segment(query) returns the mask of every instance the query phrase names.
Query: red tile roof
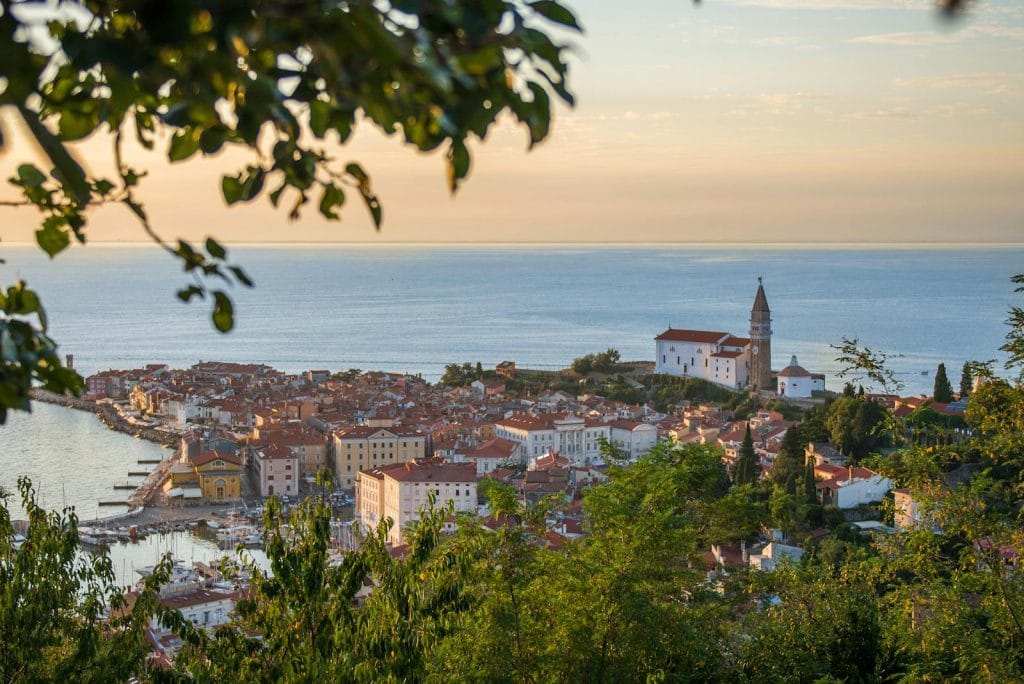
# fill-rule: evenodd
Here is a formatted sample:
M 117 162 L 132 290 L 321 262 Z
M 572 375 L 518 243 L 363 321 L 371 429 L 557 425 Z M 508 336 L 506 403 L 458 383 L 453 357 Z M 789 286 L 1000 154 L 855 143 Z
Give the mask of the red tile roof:
M 723 338 L 732 337 L 729 333 L 724 332 L 702 331 L 694 330 L 674 329 L 670 328 L 655 338 L 656 340 L 679 341 L 714 344 L 723 340 Z
M 197 467 L 218 459 L 236 465 L 241 465 L 241 459 L 235 456 L 215 450 L 213 451 L 204 453 L 199 455 L 192 459 L 192 464 Z

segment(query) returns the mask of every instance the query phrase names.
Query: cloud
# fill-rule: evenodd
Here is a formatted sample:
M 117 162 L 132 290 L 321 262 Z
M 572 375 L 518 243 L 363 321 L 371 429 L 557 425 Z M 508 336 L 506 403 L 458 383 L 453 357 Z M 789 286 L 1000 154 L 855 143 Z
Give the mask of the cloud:
M 870 110 L 857 112 L 853 112 L 849 117 L 860 120 L 889 120 L 904 121 L 917 118 L 918 115 L 913 112 L 906 106 L 893 106 L 895 107 L 881 108 Z
M 906 78 L 897 78 L 892 81 L 895 87 L 909 88 L 953 89 L 964 90 L 976 90 L 988 95 L 998 95 L 1016 93 L 1020 91 L 1020 84 L 1024 82 L 1024 72 L 992 72 L 988 73 L 972 73 L 952 74 L 941 76 Z
M 850 39 L 846 42 L 857 44 L 869 44 L 905 47 L 933 46 L 963 43 L 970 40 L 988 37 L 1019 41 L 1024 39 L 1024 28 L 987 25 L 989 26 L 972 26 L 953 33 L 925 32 L 898 32 L 858 36 Z
M 833 10 L 911 10 L 934 11 L 936 6 L 933 0 L 723 0 L 724 4 L 786 10 L 810 10 L 814 11 Z

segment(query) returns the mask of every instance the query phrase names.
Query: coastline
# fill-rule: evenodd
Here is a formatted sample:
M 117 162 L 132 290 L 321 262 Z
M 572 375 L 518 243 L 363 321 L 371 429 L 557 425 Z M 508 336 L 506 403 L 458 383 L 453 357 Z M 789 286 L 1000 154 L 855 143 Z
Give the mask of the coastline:
M 132 425 L 122 420 L 113 406 L 108 403 L 100 404 L 96 402 L 67 395 L 61 395 L 35 388 L 29 391 L 32 401 L 38 401 L 71 409 L 93 413 L 111 430 L 130 435 L 170 449 L 171 453 L 160 462 L 139 486 L 132 493 L 126 503 L 128 510 L 88 521 L 80 521 L 84 524 L 102 524 L 136 517 L 152 504 L 153 499 L 167 477 L 170 466 L 180 458 L 180 445 L 172 435 L 148 427 Z

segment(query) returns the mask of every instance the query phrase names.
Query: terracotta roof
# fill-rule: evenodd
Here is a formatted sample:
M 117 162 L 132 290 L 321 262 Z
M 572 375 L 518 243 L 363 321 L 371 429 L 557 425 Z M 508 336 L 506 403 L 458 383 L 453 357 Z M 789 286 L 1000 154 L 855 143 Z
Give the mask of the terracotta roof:
M 221 460 L 236 465 L 241 465 L 241 459 L 235 456 L 222 452 L 214 450 L 214 451 L 204 453 L 199 455 L 192 459 L 192 464 L 197 467 L 216 460 Z
M 679 341 L 714 344 L 720 342 L 724 338 L 731 337 L 730 333 L 724 332 L 702 331 L 695 330 L 675 329 L 670 328 L 656 337 L 655 340 Z
M 414 461 L 410 461 L 383 466 L 362 472 L 380 479 L 385 475 L 399 481 L 408 482 L 476 482 L 476 466 L 471 463 L 448 464 L 436 462 L 424 463 L 418 463 Z
M 505 459 L 509 458 L 519 445 L 517 442 L 501 438 L 494 438 L 485 442 L 474 449 L 466 452 L 464 455 L 470 458 L 501 458 Z
M 728 338 L 721 342 L 721 346 L 732 346 L 745 347 L 749 345 L 751 341 L 750 338 L 744 338 L 730 335 Z

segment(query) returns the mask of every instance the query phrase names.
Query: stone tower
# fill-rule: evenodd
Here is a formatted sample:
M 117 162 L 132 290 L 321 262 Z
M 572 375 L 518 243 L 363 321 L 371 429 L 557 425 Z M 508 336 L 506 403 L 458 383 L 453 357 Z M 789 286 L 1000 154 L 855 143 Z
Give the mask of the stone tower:
M 760 390 L 770 390 L 774 388 L 771 377 L 771 316 L 761 278 L 759 276 L 757 290 L 751 313 L 749 335 L 751 340 L 750 369 L 749 379 L 750 383 Z

